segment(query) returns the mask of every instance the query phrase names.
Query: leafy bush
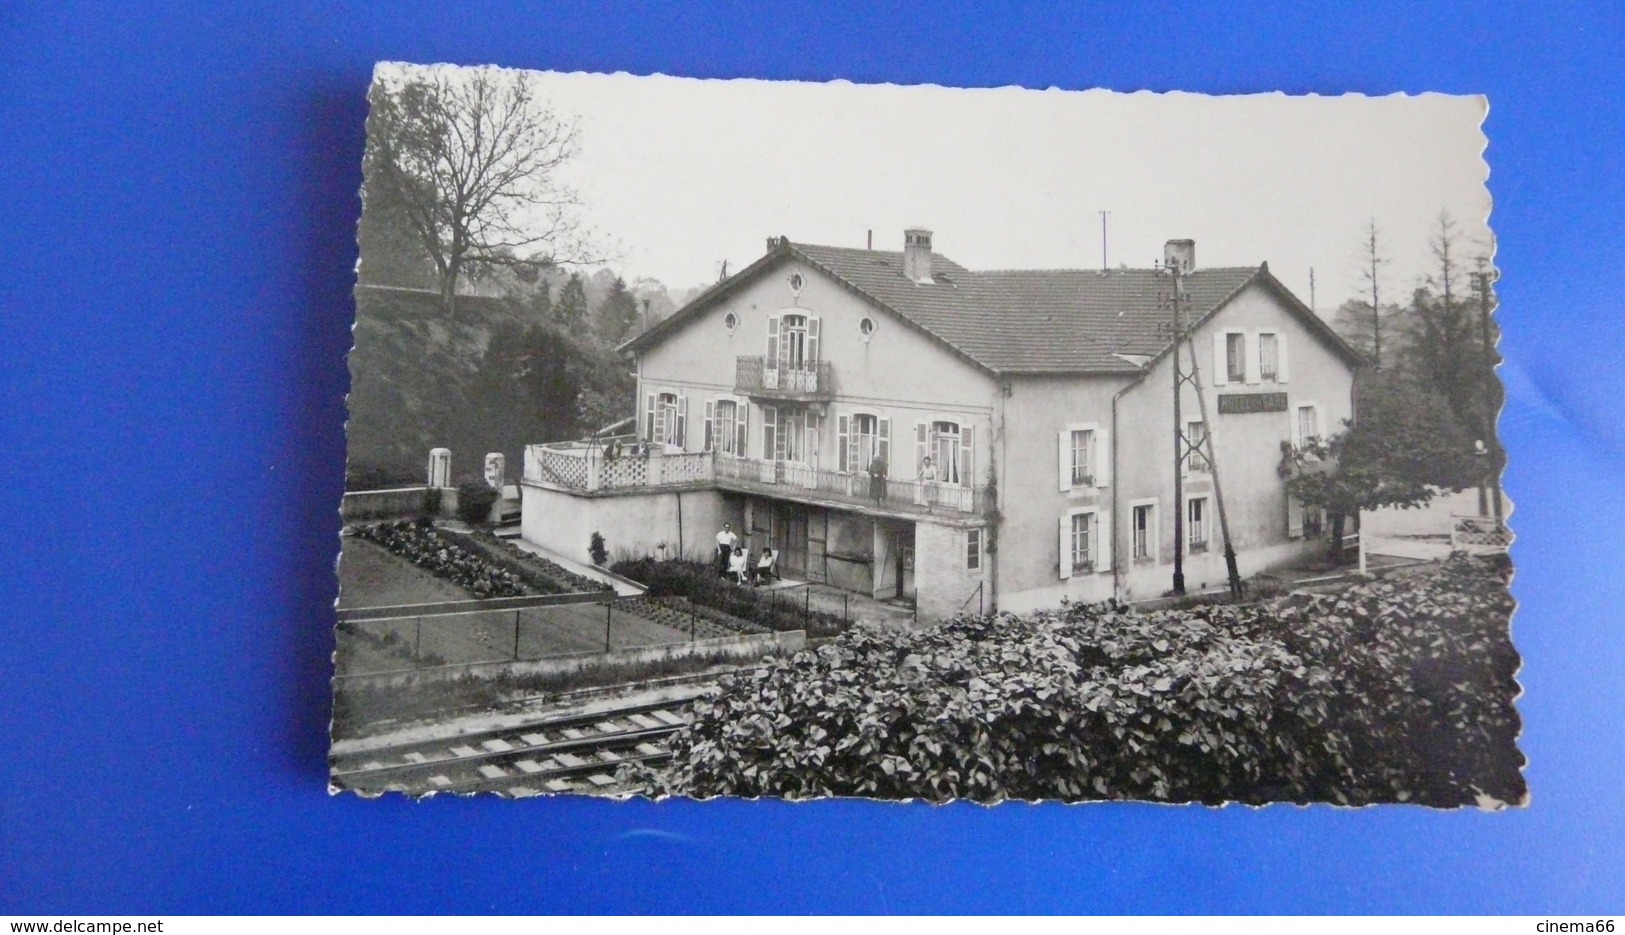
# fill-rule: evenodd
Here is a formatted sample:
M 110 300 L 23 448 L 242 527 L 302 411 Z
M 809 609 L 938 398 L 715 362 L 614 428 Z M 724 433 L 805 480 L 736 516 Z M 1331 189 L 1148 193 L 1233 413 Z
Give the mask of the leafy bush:
M 718 575 L 714 565 L 693 561 L 658 561 L 649 557 L 616 562 L 611 571 L 646 585 L 650 597 L 684 596 L 698 606 L 711 608 L 730 616 L 757 623 L 777 631 L 805 630 L 811 637 L 834 636 L 844 631 L 846 624 L 840 616 L 820 611 L 806 611 L 800 602 L 776 599 L 775 592 L 742 587 Z
M 574 593 L 612 590 L 607 583 L 572 572 L 540 555 L 522 550 L 510 542 L 483 530 L 464 535 L 446 530 L 440 530 L 441 535 L 520 577 L 532 592 L 541 594 Z
M 443 503 L 443 489 L 438 487 L 426 487 L 424 491 L 423 500 L 420 510 L 420 517 L 427 520 L 432 520 L 438 517 L 441 511 Z
M 354 526 L 351 534 L 377 543 L 387 550 L 440 577 L 469 591 L 479 598 L 520 596 L 530 593 L 520 576 L 463 547 L 449 534 L 424 521 L 403 521 Z
M 1298 593 L 1258 604 L 1137 613 L 1111 605 L 1077 605 L 1031 616 L 960 617 L 924 631 L 902 632 L 858 628 L 829 643 L 723 682 L 695 705 L 693 723 L 674 740 L 675 762 L 666 772 L 644 776 L 649 791 L 681 794 L 807 797 L 833 794 L 926 799 L 1151 799 L 1169 801 L 1421 802 L 1443 806 L 1490 798 L 1511 803 L 1524 798 L 1514 710 L 1516 657 L 1506 634 L 1512 604 L 1504 576 L 1461 557 L 1427 572 L 1362 584 L 1324 595 Z
M 457 513 L 460 519 L 471 525 L 479 525 L 488 521 L 491 508 L 499 496 L 499 491 L 480 480 L 469 480 L 459 484 L 457 488 L 458 492 Z
M 608 552 L 604 538 L 597 530 L 591 534 L 589 545 L 589 556 L 592 562 L 596 566 L 602 567 L 608 559 Z

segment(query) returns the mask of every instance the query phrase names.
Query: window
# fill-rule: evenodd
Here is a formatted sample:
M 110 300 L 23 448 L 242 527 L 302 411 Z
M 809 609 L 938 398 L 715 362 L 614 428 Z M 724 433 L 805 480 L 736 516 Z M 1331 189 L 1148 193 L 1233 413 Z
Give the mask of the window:
M 1314 507 L 1303 507 L 1302 532 L 1304 536 L 1312 538 L 1324 535 L 1324 510 Z
M 1186 424 L 1186 440 L 1189 446 L 1186 468 L 1189 473 L 1208 473 L 1211 467 L 1205 453 L 1207 434 L 1205 423 L 1201 421 L 1193 421 Z
M 1232 382 L 1244 382 L 1246 378 L 1246 335 L 1241 333 L 1226 333 L 1225 338 L 1225 356 L 1227 381 Z
M 1259 368 L 1260 376 L 1262 380 L 1274 382 L 1278 379 L 1279 369 L 1278 338 L 1276 333 L 1260 333 L 1258 338 Z
M 685 444 L 687 399 L 668 392 L 659 394 L 649 393 L 646 398 L 645 429 L 644 435 L 648 442 L 681 447 Z
M 955 484 L 960 483 L 960 466 L 962 449 L 960 427 L 956 422 L 936 421 L 931 424 L 931 441 L 930 452 L 936 472 L 936 478 L 940 483 Z
M 728 454 L 743 456 L 743 435 L 741 431 L 743 424 L 739 417 L 739 406 L 735 400 L 716 400 L 712 427 L 708 427 L 708 450 L 715 450 Z
M 967 570 L 977 570 L 980 566 L 982 529 L 971 529 L 967 531 L 966 566 Z
M 1071 451 L 1070 466 L 1071 485 L 1075 487 L 1081 486 L 1086 487 L 1094 485 L 1095 443 L 1094 430 L 1072 430 L 1070 434 L 1070 447 Z
M 1207 550 L 1208 544 L 1207 511 L 1206 507 L 1207 497 L 1192 498 L 1188 501 L 1187 530 L 1189 542 L 1189 551 L 1193 553 Z
M 730 334 L 736 330 L 740 321 L 734 312 L 729 312 L 724 316 L 723 323 L 726 329 Z
M 1132 544 L 1133 558 L 1137 560 L 1146 560 L 1151 558 L 1151 535 L 1153 527 L 1153 516 L 1154 506 L 1150 504 L 1133 506 L 1132 523 Z
M 865 473 L 877 457 L 890 464 L 889 445 L 890 420 L 868 413 L 848 414 L 837 415 L 837 469 L 844 472 Z
M 1305 447 L 1318 437 L 1318 416 L 1315 405 L 1304 405 L 1297 408 L 1297 446 Z
M 1071 531 L 1070 565 L 1073 571 L 1085 571 L 1093 568 L 1091 551 L 1094 520 L 1094 514 L 1085 512 L 1071 515 Z
M 807 346 L 808 328 L 806 315 L 786 315 L 782 317 L 778 354 L 778 366 L 782 369 L 804 370 L 807 360 Z
M 875 320 L 870 317 L 864 317 L 859 324 L 860 333 L 863 339 L 867 340 L 875 331 L 877 326 Z

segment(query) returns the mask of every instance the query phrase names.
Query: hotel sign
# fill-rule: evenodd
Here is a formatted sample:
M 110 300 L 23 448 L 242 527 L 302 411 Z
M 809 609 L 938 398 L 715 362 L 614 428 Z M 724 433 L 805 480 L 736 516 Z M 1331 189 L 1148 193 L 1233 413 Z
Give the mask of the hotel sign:
M 1230 393 L 1218 395 L 1218 410 L 1220 414 L 1234 414 L 1276 412 L 1285 412 L 1288 408 L 1287 393 Z

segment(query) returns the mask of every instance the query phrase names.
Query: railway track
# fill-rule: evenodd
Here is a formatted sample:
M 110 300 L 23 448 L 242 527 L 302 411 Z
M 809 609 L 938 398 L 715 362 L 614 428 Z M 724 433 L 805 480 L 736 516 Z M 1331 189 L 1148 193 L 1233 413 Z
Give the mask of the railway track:
M 664 740 L 687 723 L 686 700 L 665 700 L 620 708 L 543 717 L 526 724 L 335 755 L 330 760 L 330 780 L 334 786 L 363 793 L 496 792 L 517 797 L 576 792 L 603 794 L 617 791 L 616 770 L 629 763 L 658 764 L 672 757 Z

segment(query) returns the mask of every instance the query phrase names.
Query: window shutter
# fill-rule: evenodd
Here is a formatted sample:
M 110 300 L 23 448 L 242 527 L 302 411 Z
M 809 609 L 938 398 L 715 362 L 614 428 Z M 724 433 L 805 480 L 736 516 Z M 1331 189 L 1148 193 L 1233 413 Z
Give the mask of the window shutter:
M 923 458 L 930 453 L 929 448 L 930 441 L 929 426 L 923 422 L 915 422 L 915 460 L 913 477 L 917 477 L 923 462 Z
M 1059 490 L 1063 492 L 1071 490 L 1072 463 L 1071 432 L 1067 430 L 1063 430 L 1058 433 L 1058 459 L 1057 466 L 1059 486 Z
M 1108 573 L 1112 570 L 1113 534 L 1111 523 L 1111 511 L 1102 509 L 1094 515 L 1094 526 L 1091 537 L 1091 548 L 1095 551 L 1094 568 L 1097 573 Z
M 747 457 L 748 433 L 748 413 L 750 408 L 748 403 L 740 403 L 736 405 L 735 423 L 736 439 L 735 456 L 741 458 Z
M 659 403 L 658 398 L 652 398 L 654 416 L 653 417 L 653 430 L 651 434 L 650 442 L 654 444 L 664 444 L 666 437 L 666 411 L 664 406 Z
M 653 442 L 656 438 L 657 400 L 655 393 L 646 394 L 645 427 L 644 437 L 646 441 Z
M 1324 428 L 1322 411 L 1317 404 L 1312 410 L 1313 416 L 1315 436 L 1317 439 L 1324 440 L 1326 436 Z
M 1258 331 L 1254 329 L 1247 332 L 1244 338 L 1244 366 L 1247 384 L 1259 384 L 1261 380 L 1261 371 L 1259 355 L 1259 346 Z
M 1110 486 L 1111 453 L 1109 432 L 1103 429 L 1094 431 L 1094 444 L 1093 448 L 1095 485 L 1102 488 Z
M 974 450 L 975 431 L 972 425 L 964 425 L 962 429 L 961 455 L 959 469 L 959 483 L 966 486 L 975 486 L 974 474 L 976 464 Z
M 1226 333 L 1222 331 L 1214 332 L 1213 385 L 1218 386 L 1228 385 L 1228 366 Z
M 775 368 L 778 356 L 779 332 L 779 319 L 775 316 L 767 319 L 766 353 L 764 359 L 764 366 L 769 369 Z
M 820 329 L 820 317 L 808 316 L 807 337 L 805 356 L 806 362 L 809 370 L 814 369 L 819 357 Z
M 840 414 L 837 418 L 837 438 L 838 470 L 844 472 L 854 469 L 852 453 L 849 449 L 850 441 L 850 415 Z
M 678 397 L 678 406 L 677 423 L 675 437 L 675 444 L 680 448 L 686 449 L 686 431 L 688 407 L 688 401 L 686 395 Z
M 1300 502 L 1289 494 L 1286 498 L 1287 504 L 1287 537 L 1294 539 L 1301 538 L 1303 534 L 1304 509 Z
M 890 418 L 879 418 L 877 422 L 877 449 L 880 457 L 886 464 L 889 472 L 891 468 L 890 441 Z
M 711 452 L 716 447 L 719 434 L 716 417 L 716 400 L 707 400 L 705 404 L 705 415 L 704 434 L 702 451 Z
M 1059 517 L 1058 548 L 1058 574 L 1060 579 L 1070 579 L 1072 567 L 1071 544 L 1071 517 L 1064 514 Z
M 1284 384 L 1288 381 L 1288 368 L 1287 335 L 1283 332 L 1278 332 L 1276 339 L 1277 369 L 1276 382 Z
M 763 406 L 763 435 L 762 458 L 769 461 L 774 460 L 776 455 L 776 434 L 777 411 L 775 407 L 769 406 Z

